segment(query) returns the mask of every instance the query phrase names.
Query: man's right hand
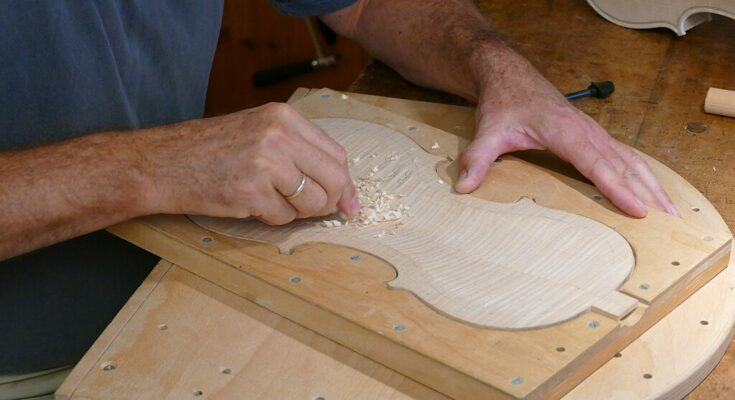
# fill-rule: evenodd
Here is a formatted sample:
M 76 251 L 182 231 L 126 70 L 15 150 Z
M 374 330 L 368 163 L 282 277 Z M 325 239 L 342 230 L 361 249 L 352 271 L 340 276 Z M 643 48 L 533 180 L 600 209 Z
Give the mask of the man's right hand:
M 348 172 L 345 150 L 320 129 L 288 105 L 279 103 L 271 103 L 263 106 L 219 117 L 189 121 L 174 125 L 154 129 L 150 137 L 143 140 L 149 148 L 146 158 L 144 175 L 150 176 L 148 201 L 154 212 L 242 218 L 251 216 L 273 225 L 285 224 L 297 218 L 326 215 L 338 210 L 348 215 L 355 215 L 359 210 L 359 204 L 353 184 Z M 303 175 L 307 180 L 300 194 L 289 200 L 285 199 L 299 188 Z

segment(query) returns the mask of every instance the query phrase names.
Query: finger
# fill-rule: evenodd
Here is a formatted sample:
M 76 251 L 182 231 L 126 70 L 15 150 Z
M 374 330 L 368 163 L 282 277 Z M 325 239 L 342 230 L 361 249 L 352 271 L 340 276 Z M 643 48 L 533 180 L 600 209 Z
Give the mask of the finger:
M 647 191 L 653 198 L 648 204 L 676 216 L 681 217 L 681 215 L 660 183 L 651 169 L 647 162 L 629 147 L 622 143 L 614 140 L 612 144 L 613 149 L 624 159 L 628 166 L 637 172 L 638 178 L 645 186 Z
M 327 200 L 324 208 L 321 212 L 328 215 L 335 207 L 344 213 L 351 216 L 356 214 L 359 210 L 359 203 L 356 199 L 354 186 L 348 172 L 346 164 L 342 164 L 311 143 L 304 141 L 301 146 L 293 150 L 292 158 L 297 168 L 303 172 L 323 188 L 327 196 Z
M 647 208 L 634 192 L 625 183 L 618 172 L 609 160 L 596 150 L 593 150 L 585 156 L 592 161 L 591 167 L 575 165 L 585 176 L 587 176 L 608 199 L 622 211 L 634 217 L 642 218 L 647 215 Z
M 320 128 L 308 120 L 304 119 L 305 123 L 299 131 L 299 132 L 306 140 L 331 156 L 346 170 L 348 169 L 347 156 L 345 149 Z M 336 205 L 336 207 L 344 213 L 350 216 L 357 214 L 360 206 L 356 191 L 350 177 L 349 184 L 344 185 L 342 193 Z M 330 201 L 330 206 L 320 211 L 320 215 L 330 214 L 334 207 Z M 349 179 L 349 172 L 347 176 Z
M 305 218 L 327 214 L 322 211 L 326 208 L 327 197 L 326 193 L 322 187 L 300 171 L 293 167 L 286 175 L 273 180 L 275 187 L 297 211 L 297 218 Z M 295 197 L 287 198 L 296 192 L 301 184 L 303 177 L 304 183 L 302 189 Z
M 509 151 L 502 138 L 501 134 L 487 133 L 483 135 L 475 138 L 464 150 L 460 156 L 459 163 L 460 169 L 459 178 L 455 186 L 455 191 L 459 193 L 469 193 L 477 189 L 484 180 L 491 164 L 502 154 Z
M 265 185 L 262 191 L 263 201 L 259 202 L 258 208 L 251 213 L 251 216 L 255 217 L 265 223 L 271 225 L 284 225 L 294 220 L 297 215 L 297 210 L 288 202 L 282 196 L 273 186 Z

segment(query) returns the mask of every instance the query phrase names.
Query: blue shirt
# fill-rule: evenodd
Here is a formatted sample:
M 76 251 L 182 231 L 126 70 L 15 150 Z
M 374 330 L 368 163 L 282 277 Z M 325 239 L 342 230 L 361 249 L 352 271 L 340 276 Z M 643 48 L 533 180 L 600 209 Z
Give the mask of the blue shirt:
M 211 64 L 216 47 L 223 10 L 223 0 L 29 0 L 0 2 L 0 151 L 43 145 L 90 132 L 142 128 L 202 117 Z M 98 232 L 0 263 L 0 317 L 5 325 L 0 331 L 0 373 L 20 373 L 69 364 L 79 359 L 154 265 L 156 258 L 103 232 Z M 270 0 L 284 14 L 297 16 L 325 14 L 347 6 L 356 0 L 318 1 Z

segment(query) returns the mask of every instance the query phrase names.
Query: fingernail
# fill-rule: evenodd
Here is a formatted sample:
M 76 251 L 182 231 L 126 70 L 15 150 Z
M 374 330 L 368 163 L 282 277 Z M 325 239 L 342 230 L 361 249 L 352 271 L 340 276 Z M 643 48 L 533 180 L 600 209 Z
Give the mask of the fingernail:
M 359 200 L 357 196 L 354 196 L 350 204 L 350 212 L 352 215 L 356 215 L 359 212 L 360 208 L 360 204 Z
M 468 177 L 468 173 L 467 169 L 462 169 L 459 176 L 459 181 L 463 181 L 464 180 Z

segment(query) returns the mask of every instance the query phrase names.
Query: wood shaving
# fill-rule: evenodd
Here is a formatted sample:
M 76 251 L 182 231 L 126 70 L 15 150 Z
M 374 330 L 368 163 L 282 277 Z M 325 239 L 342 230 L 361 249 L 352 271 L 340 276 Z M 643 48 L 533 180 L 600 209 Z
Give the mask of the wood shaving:
M 338 220 L 325 220 L 320 224 L 324 227 L 329 228 L 334 228 L 342 226 L 342 222 Z
M 342 94 L 341 97 L 342 100 L 345 100 L 349 98 L 350 97 L 344 94 Z
M 431 147 L 431 149 L 439 149 L 440 146 L 439 146 L 438 142 L 434 142 Z
M 396 195 L 388 193 L 381 188 L 382 182 L 387 179 L 375 176 L 381 167 L 375 165 L 369 171 L 367 175 L 353 181 L 361 206 L 358 214 L 350 220 L 341 215 L 342 221 L 334 219 L 321 221 L 320 226 L 328 228 L 335 228 L 347 225 L 351 222 L 358 227 L 372 226 L 387 222 L 396 222 L 408 216 L 409 206 L 398 200 L 407 197 L 406 193 Z M 385 157 L 387 161 L 395 161 L 398 157 L 394 154 L 390 154 Z M 384 229 L 374 237 L 381 238 L 387 235 Z M 353 164 L 360 161 L 361 157 L 357 156 L 352 159 Z M 396 235 L 395 231 L 391 229 L 387 234 Z M 393 227 L 397 228 L 403 225 L 402 221 Z M 376 154 L 372 154 L 368 158 L 377 158 Z

